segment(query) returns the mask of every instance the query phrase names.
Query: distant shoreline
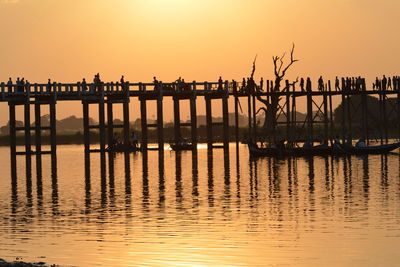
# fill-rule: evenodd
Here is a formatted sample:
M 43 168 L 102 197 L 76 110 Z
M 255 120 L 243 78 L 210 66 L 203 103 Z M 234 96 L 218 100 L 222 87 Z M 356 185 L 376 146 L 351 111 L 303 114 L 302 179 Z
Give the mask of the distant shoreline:
M 51 265 L 47 265 L 47 264 L 43 262 L 31 263 L 27 263 L 22 261 L 18 261 L 8 262 L 2 259 L 0 259 L 0 267 L 61 267 L 61 266 L 53 264 Z

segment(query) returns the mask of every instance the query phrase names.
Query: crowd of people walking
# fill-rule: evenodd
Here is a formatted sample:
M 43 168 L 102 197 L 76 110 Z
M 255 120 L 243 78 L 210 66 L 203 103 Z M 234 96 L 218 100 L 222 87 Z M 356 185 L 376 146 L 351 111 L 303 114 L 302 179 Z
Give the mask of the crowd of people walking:
M 241 82 L 233 80 L 228 84 L 231 91 L 245 94 L 252 93 L 256 91 L 274 90 L 274 81 L 261 78 L 258 83 L 251 77 L 243 78 Z M 366 79 L 360 76 L 356 77 L 340 77 L 336 76 L 334 82 L 334 91 L 357 92 L 367 90 Z M 112 86 L 122 90 L 126 89 L 127 83 L 123 74 L 118 82 L 105 83 L 101 80 L 99 72 L 93 76 L 93 83 L 88 83 L 84 77 L 78 84 L 77 82 L 78 90 L 87 91 L 103 91 L 105 84 Z M 155 77 L 153 77 L 154 90 L 177 91 L 189 91 L 193 90 L 192 83 L 187 83 L 181 76 L 172 83 L 168 83 L 164 84 Z M 372 84 L 372 90 L 385 91 L 389 90 L 400 91 L 400 76 L 389 76 L 383 75 L 380 79 L 378 76 Z M 280 86 L 280 91 L 296 91 L 295 86 L 298 82 L 301 93 L 313 91 L 313 84 L 310 77 L 305 78 L 301 77 L 292 82 L 285 80 L 282 86 Z M 7 88 L 8 92 L 27 92 L 32 85 L 24 78 L 17 78 L 15 82 L 10 77 L 7 83 L 1 83 L 3 88 Z M 317 79 L 316 88 L 321 92 L 330 90 L 330 82 L 325 82 L 323 77 L 321 76 Z M 210 87 L 204 89 L 225 90 L 225 83 L 220 75 L 218 81 L 214 88 L 210 82 Z M 56 90 L 60 85 L 49 78 L 46 87 L 46 91 L 49 92 Z

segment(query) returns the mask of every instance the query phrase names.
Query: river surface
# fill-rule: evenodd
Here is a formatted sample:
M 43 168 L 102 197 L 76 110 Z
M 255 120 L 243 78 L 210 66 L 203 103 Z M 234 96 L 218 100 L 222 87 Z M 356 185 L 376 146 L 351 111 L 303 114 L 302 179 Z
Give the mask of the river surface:
M 0 258 L 14 261 L 17 257 L 30 262 L 43 262 L 68 266 L 329 266 L 400 266 L 400 158 L 398 154 L 357 157 L 326 157 L 250 160 L 245 146 L 240 147 L 240 157 L 237 159 L 235 147 L 231 146 L 229 155 L 224 155 L 223 150 L 216 150 L 211 154 L 205 149 L 199 149 L 197 155 L 190 152 L 177 153 L 172 151 L 131 154 L 128 158 L 123 154 L 107 160 L 102 172 L 100 155 L 92 154 L 89 168 L 85 168 L 83 146 L 58 146 L 57 172 L 52 174 L 49 156 L 43 156 L 42 173 L 37 173 L 33 158 L 32 179 L 26 178 L 24 157 L 18 157 L 17 182 L 12 183 L 8 148 L 0 148 Z

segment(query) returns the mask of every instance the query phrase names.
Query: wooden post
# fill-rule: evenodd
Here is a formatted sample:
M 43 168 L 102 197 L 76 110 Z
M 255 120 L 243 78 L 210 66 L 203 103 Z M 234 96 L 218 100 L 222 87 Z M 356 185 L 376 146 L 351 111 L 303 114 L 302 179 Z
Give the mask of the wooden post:
M 35 103 L 35 140 L 36 160 L 36 164 L 37 176 L 39 177 L 41 173 L 42 158 L 41 151 L 41 108 L 40 103 Z
M 229 121 L 228 102 L 228 84 L 226 81 L 225 86 L 226 93 L 222 98 L 222 104 L 223 122 L 223 141 L 224 149 L 228 149 L 229 147 Z
M 345 143 L 346 141 L 346 123 L 345 125 L 346 119 L 346 99 L 345 90 L 348 90 L 343 87 L 342 90 L 342 104 L 341 102 L 342 108 L 341 125 L 342 143 Z
M 290 106 L 290 92 L 288 87 L 285 98 L 286 98 L 286 138 L 289 143 L 291 140 L 291 129 Z
M 99 131 L 100 151 L 100 164 L 101 174 L 102 178 L 104 176 L 105 178 L 106 168 L 106 164 L 105 155 L 106 149 L 105 145 L 106 141 L 105 124 L 105 107 L 104 98 L 100 98 L 98 105 L 99 119 Z
M 174 138 L 175 144 L 179 143 L 181 141 L 181 137 L 180 118 L 180 107 L 179 98 L 176 96 L 175 95 L 173 100 L 174 108 Z
M 388 127 L 386 103 L 386 91 L 383 91 L 382 98 L 382 106 L 383 118 L 383 122 L 384 136 L 386 144 L 388 143 Z
M 307 135 L 308 133 L 307 139 L 311 140 L 312 143 L 314 139 L 313 132 L 313 108 L 312 97 L 311 92 L 307 92 L 307 130 Z
M 330 134 L 331 146 L 333 143 L 333 138 L 336 138 L 333 136 L 334 126 L 333 112 L 332 95 L 332 90 L 330 80 L 328 84 L 329 92 L 329 110 L 330 130 Z
M 251 112 L 252 114 L 251 96 L 249 92 L 248 95 L 247 100 L 248 104 L 248 138 L 249 140 L 252 139 L 252 116 Z
M 361 99 L 362 119 L 362 138 L 366 140 L 367 144 L 369 143 L 367 131 L 367 98 L 366 91 L 364 90 L 362 90 L 361 95 Z
M 253 140 L 256 141 L 257 133 L 257 129 L 256 112 L 256 97 L 253 93 L 252 98 L 252 105 L 253 127 L 252 129 L 253 133 Z
M 111 146 L 113 143 L 114 128 L 113 125 L 113 104 L 110 99 L 109 101 L 108 99 L 107 106 L 107 142 L 108 146 Z
M 206 109 L 206 120 L 207 138 L 207 145 L 208 149 L 211 149 L 213 145 L 212 126 L 212 108 L 211 101 L 210 97 L 206 95 L 205 97 Z
M 190 107 L 191 125 L 191 139 L 194 148 L 197 149 L 197 144 L 198 140 L 197 133 L 197 120 L 196 101 L 196 91 L 195 93 L 196 88 L 195 81 L 193 84 L 193 90 L 194 90 L 193 94 L 190 99 Z
M 53 176 L 56 176 L 57 158 L 57 146 L 56 127 L 56 104 L 55 99 L 54 101 L 50 103 L 50 109 L 49 107 L 50 115 L 50 126 L 51 146 L 51 156 L 52 172 Z
M 352 140 L 353 136 L 352 135 L 352 124 L 351 107 L 351 100 L 352 102 L 351 96 L 349 93 L 347 96 L 347 115 L 348 131 L 348 136 L 349 140 Z
M 141 119 L 141 136 L 142 142 L 141 147 L 143 147 L 143 149 L 147 150 L 148 141 L 148 137 L 147 118 L 147 104 L 145 99 L 144 98 L 140 100 Z
M 400 85 L 400 81 L 397 81 L 397 92 L 398 90 L 397 97 L 397 114 L 398 130 L 398 138 L 400 141 L 400 87 L 399 89 Z
M 383 131 L 382 129 L 383 125 L 382 120 L 383 122 L 383 114 L 382 95 L 382 91 L 378 91 L 379 97 L 379 128 L 380 140 L 380 144 L 383 145 Z
M 160 92 L 160 95 L 158 99 L 157 100 L 157 123 L 158 141 L 158 148 L 160 151 L 164 149 L 164 143 L 163 124 L 163 104 L 162 95 Z M 161 88 L 160 89 L 161 91 Z
M 24 119 L 25 139 L 25 148 L 26 158 L 25 156 L 26 162 L 26 177 L 31 177 L 31 137 L 30 118 L 30 107 L 29 98 L 28 96 L 24 105 Z
M 89 105 L 87 101 L 82 101 L 83 107 L 83 119 L 84 143 L 85 153 L 89 153 L 90 151 L 90 140 L 89 121 Z
M 323 93 L 323 100 L 324 118 L 324 140 L 328 145 L 329 135 L 329 127 L 328 110 L 328 95 L 327 97 L 328 91 L 325 90 Z M 329 81 L 328 89 L 330 89 L 330 83 Z
M 130 101 L 128 96 L 124 99 L 123 106 L 123 122 L 124 140 L 124 144 L 127 145 L 130 143 L 130 124 L 129 109 L 129 105 Z
M 12 180 L 16 182 L 17 173 L 16 154 L 16 119 L 15 108 L 15 104 L 9 102 L 9 125 L 10 145 L 10 152 L 11 172 Z
M 239 97 L 238 97 L 236 92 L 235 91 L 234 99 L 235 103 L 234 107 L 235 111 L 235 134 L 236 148 L 238 152 L 239 146 L 239 116 L 238 112 L 239 106 Z

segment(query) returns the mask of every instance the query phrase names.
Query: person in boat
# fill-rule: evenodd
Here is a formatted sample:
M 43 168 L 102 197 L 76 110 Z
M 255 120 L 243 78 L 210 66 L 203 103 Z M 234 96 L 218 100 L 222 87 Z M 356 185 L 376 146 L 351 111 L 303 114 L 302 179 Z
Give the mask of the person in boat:
M 356 144 L 355 147 L 358 148 L 366 147 L 366 144 L 364 139 L 359 139 Z
M 132 144 L 135 149 L 138 148 L 138 137 L 135 132 L 132 132 Z
M 313 146 L 313 142 L 310 140 L 306 140 L 303 145 L 303 148 L 312 148 Z
M 339 138 L 337 137 L 335 137 L 334 141 L 333 139 L 332 147 L 337 148 L 341 148 L 341 144 Z
M 279 141 L 276 143 L 276 148 L 280 150 L 284 150 L 286 148 L 285 144 L 285 140 L 284 139 Z

